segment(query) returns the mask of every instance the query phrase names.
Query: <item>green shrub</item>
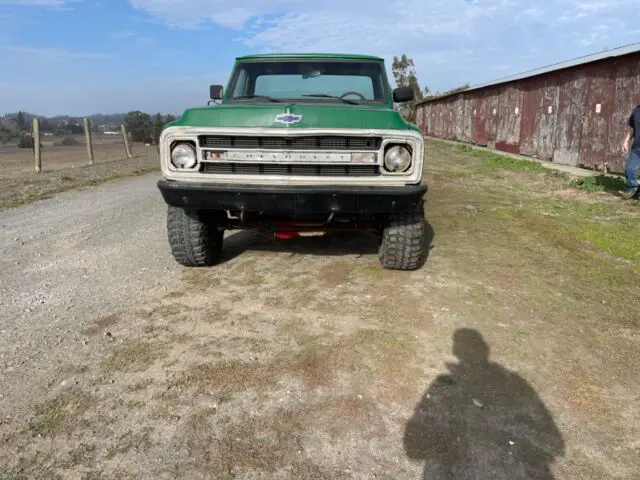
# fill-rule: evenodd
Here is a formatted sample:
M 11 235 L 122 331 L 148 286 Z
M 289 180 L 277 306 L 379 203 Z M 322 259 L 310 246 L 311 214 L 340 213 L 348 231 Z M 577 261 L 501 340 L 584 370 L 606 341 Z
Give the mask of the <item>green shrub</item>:
M 597 175 L 595 176 L 590 176 L 573 180 L 569 183 L 572 187 L 589 192 L 603 192 L 607 191 L 611 192 L 625 189 L 625 180 L 621 178 L 612 177 L 604 175 Z
M 78 145 L 79 143 L 76 139 L 72 137 L 67 136 L 62 139 L 61 144 L 65 146 Z
M 22 136 L 19 141 L 18 143 L 18 147 L 21 148 L 33 148 L 34 145 L 33 138 L 32 138 L 28 136 Z

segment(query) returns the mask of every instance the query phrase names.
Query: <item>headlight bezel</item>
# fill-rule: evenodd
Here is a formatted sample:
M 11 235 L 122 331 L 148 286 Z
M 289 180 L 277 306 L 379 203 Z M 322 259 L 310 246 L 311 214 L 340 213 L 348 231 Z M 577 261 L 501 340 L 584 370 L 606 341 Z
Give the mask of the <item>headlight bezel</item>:
M 406 175 L 411 173 L 414 165 L 414 151 L 412 145 L 408 142 L 404 142 L 390 141 L 384 145 L 384 148 L 381 165 L 386 175 Z M 392 151 L 398 149 L 407 153 L 408 159 L 407 164 L 402 168 L 394 170 L 388 163 L 388 158 Z
M 172 170 L 187 172 L 193 171 L 197 168 L 199 163 L 198 158 L 198 150 L 194 141 L 183 139 L 182 139 L 171 142 L 169 154 L 169 165 Z M 189 166 L 180 166 L 176 161 L 174 155 L 176 149 L 181 147 L 186 147 L 192 155 L 192 162 L 189 163 Z

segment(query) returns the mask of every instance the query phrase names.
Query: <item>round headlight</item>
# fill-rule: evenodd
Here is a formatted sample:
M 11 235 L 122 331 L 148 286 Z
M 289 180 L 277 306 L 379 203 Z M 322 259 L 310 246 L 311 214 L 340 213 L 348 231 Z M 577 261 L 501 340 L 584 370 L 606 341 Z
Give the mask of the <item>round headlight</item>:
M 405 146 L 394 146 L 387 151 L 384 158 L 384 164 L 387 170 L 391 172 L 401 172 L 407 170 L 411 163 L 411 153 Z
M 176 168 L 183 169 L 190 169 L 194 167 L 197 162 L 196 153 L 194 149 L 190 144 L 184 143 L 178 143 L 173 149 L 171 153 L 171 162 Z

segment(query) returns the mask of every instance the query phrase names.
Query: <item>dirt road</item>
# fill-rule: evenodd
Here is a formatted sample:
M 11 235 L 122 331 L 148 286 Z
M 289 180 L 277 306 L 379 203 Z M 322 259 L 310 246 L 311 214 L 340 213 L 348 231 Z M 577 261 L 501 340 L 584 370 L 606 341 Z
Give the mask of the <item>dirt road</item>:
M 428 264 L 417 273 L 388 272 L 379 267 L 372 238 L 325 238 L 274 242 L 241 232 L 227 236 L 224 263 L 212 269 L 185 271 L 170 259 L 165 233 L 165 208 L 155 187 L 156 175 L 112 182 L 79 192 L 67 192 L 42 202 L 0 212 L 0 479 L 242 478 L 369 479 L 634 479 L 640 467 L 640 384 L 635 366 L 640 362 L 640 335 L 635 306 L 640 293 L 640 209 L 607 193 L 587 193 L 568 187 L 566 179 L 534 166 L 472 154 L 431 142 L 427 151 L 428 219 L 435 233 Z
M 4 361 L 2 371 L 9 373 L 7 386 L 19 385 L 26 369 L 39 363 L 44 355 L 67 354 L 66 349 L 77 350 L 80 329 L 91 324 L 92 320 L 108 312 L 130 307 L 168 289 L 165 281 L 178 274 L 178 270 L 166 253 L 166 241 L 163 228 L 164 210 L 154 189 L 156 177 L 152 175 L 105 185 L 81 192 L 67 192 L 52 199 L 0 213 L 0 276 L 2 321 L 2 343 L 0 347 L 0 357 Z M 40 368 L 46 368 L 51 361 L 49 356 Z M 56 345 L 53 352 L 48 347 Z

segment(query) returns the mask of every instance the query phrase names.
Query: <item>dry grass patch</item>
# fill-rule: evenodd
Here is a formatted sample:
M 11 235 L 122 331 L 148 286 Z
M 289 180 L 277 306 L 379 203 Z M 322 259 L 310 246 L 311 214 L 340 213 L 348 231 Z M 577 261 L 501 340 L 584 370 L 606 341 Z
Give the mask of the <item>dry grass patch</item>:
M 95 398 L 85 392 L 76 390 L 68 390 L 60 393 L 53 398 L 45 401 L 35 408 L 34 416 L 28 421 L 28 428 L 33 436 L 42 437 L 54 436 L 59 434 L 72 432 L 82 421 L 82 417 L 88 410 L 94 406 Z
M 338 386 L 341 376 L 350 378 L 351 388 L 364 392 L 375 390 L 385 398 L 402 398 L 408 385 L 412 385 L 416 372 L 408 366 L 415 355 L 416 347 L 415 340 L 405 334 L 381 330 L 359 330 L 354 334 L 328 340 L 322 335 L 296 338 L 301 347 L 298 351 L 281 350 L 264 362 L 231 359 L 191 365 L 187 369 L 174 372 L 161 396 L 166 400 L 173 399 L 174 404 L 195 395 L 234 394 L 255 390 L 260 396 L 279 388 L 282 383 L 291 380 L 299 381 L 310 391 L 321 389 L 330 391 Z M 257 351 L 252 350 L 244 355 L 253 356 Z
M 105 455 L 105 459 L 112 459 L 119 455 L 126 454 L 132 450 L 139 452 L 146 452 L 152 445 L 151 437 L 154 429 L 148 426 L 145 426 L 135 430 L 129 430 L 117 437 L 116 444 L 108 448 Z
M 186 269 L 182 272 L 181 277 L 182 280 L 188 287 L 200 289 L 205 289 L 214 288 L 220 286 L 222 282 L 221 276 L 219 271 L 221 266 L 217 266 L 219 267 L 212 270 L 194 269 Z M 186 291 L 179 293 L 173 294 L 178 297 L 186 296 Z
M 80 444 L 72 449 L 68 454 L 69 460 L 66 466 L 67 468 L 79 466 L 88 467 L 92 467 L 98 455 L 97 448 L 95 444 L 80 443 Z
M 250 261 L 245 261 L 230 271 L 229 274 L 234 280 L 234 284 L 236 287 L 243 286 L 256 286 L 260 285 L 265 281 L 265 277 L 263 273 L 258 270 L 255 259 Z
M 325 435 L 332 441 L 338 442 L 351 435 L 359 435 L 365 442 L 371 437 L 384 435 L 375 422 L 381 412 L 374 403 L 359 398 L 340 396 L 280 409 L 260 415 L 248 415 L 219 429 L 215 410 L 207 409 L 198 410 L 190 416 L 183 429 L 190 462 L 195 469 L 204 467 L 214 475 L 231 475 L 237 472 L 258 472 L 273 475 L 286 467 L 289 472 L 309 476 L 293 478 L 336 478 L 336 473 L 313 463 L 307 456 L 306 445 L 313 445 Z M 196 467 L 195 461 L 202 462 Z
M 336 261 L 322 266 L 317 273 L 317 279 L 321 281 L 326 287 L 331 288 L 346 284 L 350 280 L 353 269 L 353 262 L 347 261 Z
M 54 171 L 47 170 L 38 174 L 31 172 L 12 177 L 11 172 L 5 177 L 0 178 L 0 210 L 50 198 L 56 194 L 71 190 L 94 186 L 107 182 L 134 176 L 144 175 L 153 172 L 159 171 L 159 163 L 155 155 L 147 156 L 143 154 L 129 160 L 117 161 Z M 46 170 L 46 165 L 43 159 L 43 166 Z
M 152 366 L 157 359 L 169 355 L 166 351 L 167 343 L 151 343 L 143 340 L 139 340 L 114 347 L 108 357 L 101 362 L 100 368 L 104 374 L 111 374 L 119 372 L 140 372 L 146 370 Z
M 221 306 L 216 304 L 206 307 L 202 315 L 202 319 L 206 322 L 212 325 L 216 325 L 226 323 L 230 318 L 232 314 L 232 309 L 230 308 Z

